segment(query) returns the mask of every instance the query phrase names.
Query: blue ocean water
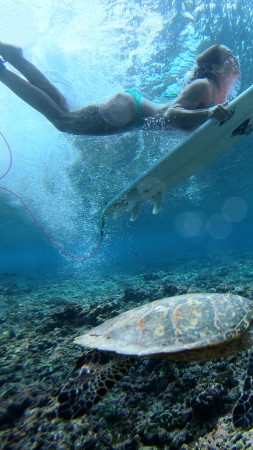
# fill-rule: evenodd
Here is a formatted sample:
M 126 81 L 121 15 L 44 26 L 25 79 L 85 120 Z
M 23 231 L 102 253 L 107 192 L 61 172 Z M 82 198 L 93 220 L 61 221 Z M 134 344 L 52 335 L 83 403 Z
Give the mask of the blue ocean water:
M 219 42 L 229 46 L 239 58 L 242 66 L 242 81 L 236 92 L 238 94 L 252 83 L 252 57 L 249 50 L 253 32 L 247 27 L 238 27 L 238 23 L 250 23 L 250 10 L 245 2 L 221 2 L 217 4 L 201 1 L 127 1 L 117 2 L 97 0 L 91 3 L 76 0 L 57 3 L 36 1 L 33 5 L 15 1 L 3 6 L 3 13 L 0 18 L 1 40 L 22 46 L 26 56 L 44 72 L 62 91 L 73 108 L 105 100 L 115 93 L 130 87 L 135 89 L 148 98 L 161 102 L 180 91 L 193 65 L 195 56 L 209 45 Z M 252 252 L 252 136 L 249 135 L 217 161 L 166 195 L 162 210 L 157 216 L 153 216 L 149 205 L 143 206 L 139 219 L 133 224 L 126 213 L 107 219 L 102 247 L 93 259 L 78 260 L 66 257 L 47 239 L 19 200 L 11 194 L 0 191 L 0 272 L 28 273 L 37 276 L 74 274 L 74 275 L 122 272 L 138 273 L 147 270 L 157 270 L 168 267 L 180 261 L 227 254 L 233 259 L 241 252 Z M 137 130 L 109 137 L 68 136 L 60 133 L 38 113 L 22 102 L 4 86 L 0 85 L 1 113 L 0 130 L 7 139 L 12 151 L 13 163 L 11 170 L 1 182 L 2 186 L 13 191 L 23 199 L 52 239 L 69 252 L 77 255 L 88 254 L 95 249 L 99 241 L 99 222 L 103 208 L 121 189 L 187 136 L 180 131 L 170 135 L 159 131 Z M 0 140 L 0 175 L 7 169 L 9 155 L 5 143 Z

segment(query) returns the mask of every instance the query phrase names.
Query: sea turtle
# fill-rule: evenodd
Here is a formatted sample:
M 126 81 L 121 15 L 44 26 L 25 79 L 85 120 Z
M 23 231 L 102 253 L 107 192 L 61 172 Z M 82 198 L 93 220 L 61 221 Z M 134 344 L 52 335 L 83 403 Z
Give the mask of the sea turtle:
M 161 357 L 176 360 L 190 361 L 217 358 L 228 356 L 243 349 L 251 348 L 251 335 L 249 331 L 253 318 L 253 305 L 251 301 L 238 295 L 228 294 L 196 293 L 164 298 L 127 311 L 90 330 L 88 333 L 76 338 L 74 342 L 91 349 L 79 359 L 66 385 L 62 388 L 58 398 L 58 415 L 65 419 L 75 418 L 84 414 L 107 393 L 110 388 L 125 375 L 137 357 Z M 253 352 L 252 354 L 243 389 L 243 393 L 233 411 L 233 421 L 235 426 L 245 429 L 251 428 L 253 421 Z

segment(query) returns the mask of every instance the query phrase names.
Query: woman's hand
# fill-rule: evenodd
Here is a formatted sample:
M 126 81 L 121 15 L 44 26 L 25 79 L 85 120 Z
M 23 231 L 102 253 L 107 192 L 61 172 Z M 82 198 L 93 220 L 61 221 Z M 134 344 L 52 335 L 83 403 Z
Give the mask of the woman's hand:
M 227 108 L 225 107 L 227 106 L 229 102 L 228 101 L 224 103 L 217 105 L 211 108 L 210 108 L 208 116 L 208 118 L 216 119 L 221 122 L 222 121 L 226 119 L 229 115 L 229 112 Z

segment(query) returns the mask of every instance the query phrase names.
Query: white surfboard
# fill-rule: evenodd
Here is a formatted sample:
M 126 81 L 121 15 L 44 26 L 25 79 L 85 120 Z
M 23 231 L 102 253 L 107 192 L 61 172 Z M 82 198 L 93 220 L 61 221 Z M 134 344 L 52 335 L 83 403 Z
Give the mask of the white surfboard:
M 171 152 L 133 181 L 130 185 L 111 200 L 104 210 L 104 214 L 108 214 L 114 212 L 123 208 L 130 212 L 132 221 L 137 218 L 139 210 L 140 204 L 150 201 L 153 203 L 153 213 L 157 214 L 161 208 L 162 202 L 163 194 L 184 181 L 208 165 L 220 156 L 235 144 L 241 136 L 251 131 L 253 120 L 253 86 L 251 86 L 228 105 L 229 114 L 225 121 L 219 122 L 214 119 L 210 119 L 196 130 L 185 141 L 174 148 Z

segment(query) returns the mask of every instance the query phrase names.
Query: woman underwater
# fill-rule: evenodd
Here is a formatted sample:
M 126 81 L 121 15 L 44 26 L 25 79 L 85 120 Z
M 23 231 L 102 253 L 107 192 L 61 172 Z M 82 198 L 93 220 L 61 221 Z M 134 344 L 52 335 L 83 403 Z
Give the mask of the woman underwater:
M 19 97 L 43 115 L 60 131 L 76 135 L 103 135 L 125 131 L 132 126 L 167 130 L 171 125 L 186 130 L 191 130 L 197 127 L 210 118 L 215 118 L 220 121 L 226 117 L 227 113 L 226 107 L 228 94 L 232 84 L 240 77 L 240 67 L 237 59 L 226 46 L 218 44 L 211 46 L 196 58 L 196 66 L 189 83 L 174 101 L 161 105 L 148 100 L 131 90 L 116 94 L 105 103 L 89 105 L 74 111 L 69 110 L 65 99 L 55 86 L 31 63 L 24 58 L 22 49 L 8 44 L 0 43 L 0 54 L 2 58 L 0 62 L 0 81 Z M 5 67 L 6 61 L 22 74 L 25 80 Z

